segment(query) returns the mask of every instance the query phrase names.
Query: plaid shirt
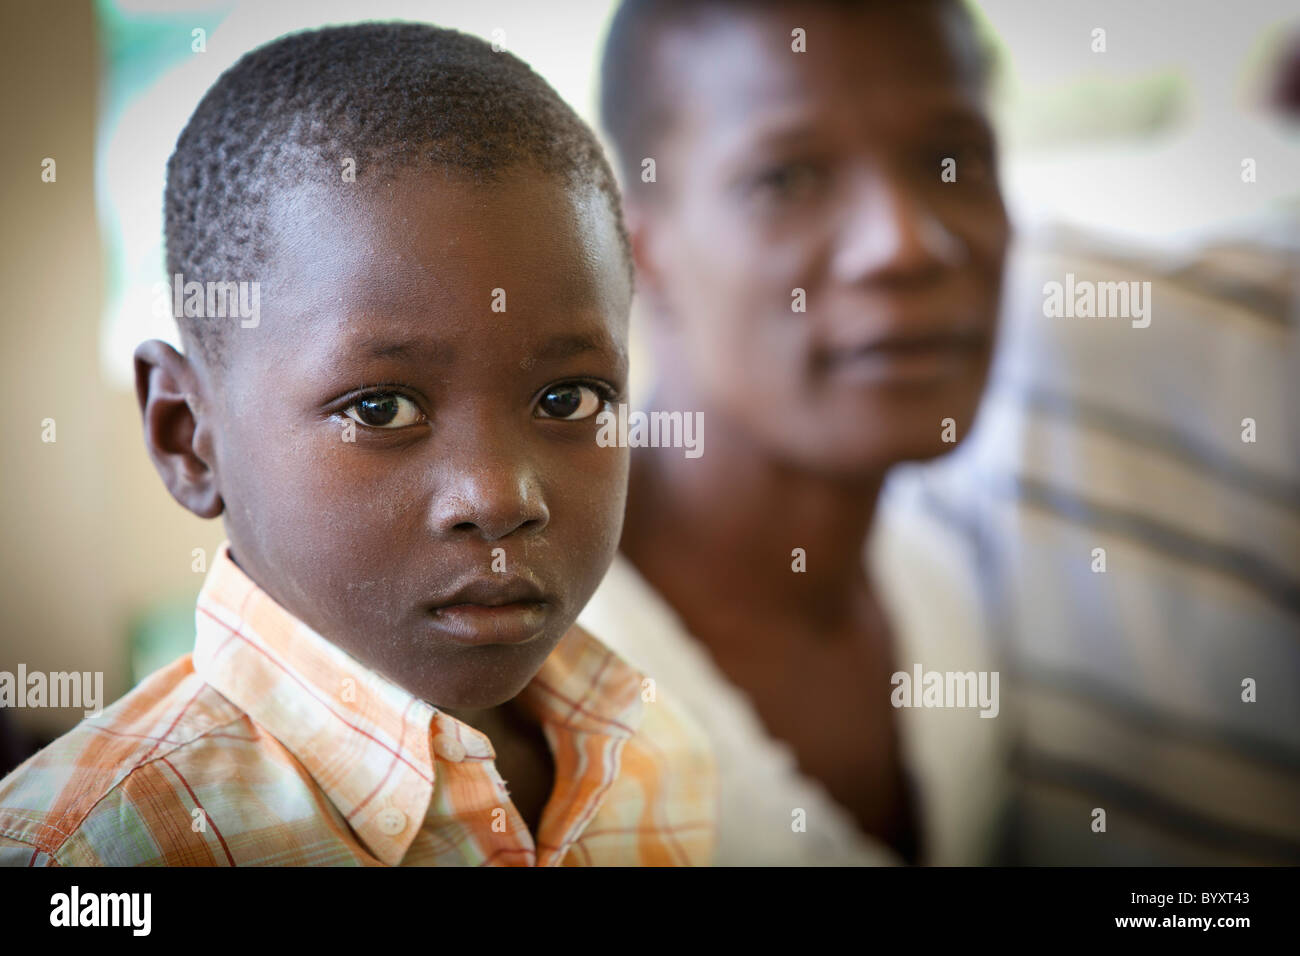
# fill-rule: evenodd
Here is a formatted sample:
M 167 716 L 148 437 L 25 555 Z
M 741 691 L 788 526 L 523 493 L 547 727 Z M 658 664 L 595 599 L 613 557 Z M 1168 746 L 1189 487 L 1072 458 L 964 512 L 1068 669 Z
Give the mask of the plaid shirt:
M 703 736 L 659 694 L 643 701 L 643 676 L 576 625 L 568 632 L 520 696 L 520 704 L 539 721 L 554 757 L 555 783 L 536 840 L 509 799 L 488 738 L 366 668 L 282 609 L 230 560 L 227 543 L 218 553 L 198 599 L 195 651 L 151 675 L 97 718 L 89 718 L 0 781 L 0 864 L 23 865 L 702 865 L 711 862 L 716 809 L 713 759 Z

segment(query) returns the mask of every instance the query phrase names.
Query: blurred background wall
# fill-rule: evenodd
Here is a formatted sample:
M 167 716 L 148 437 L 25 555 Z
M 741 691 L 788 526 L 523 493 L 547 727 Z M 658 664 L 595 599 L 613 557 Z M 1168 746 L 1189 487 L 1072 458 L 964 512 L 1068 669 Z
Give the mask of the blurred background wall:
M 95 17 L 89 2 L 54 4 L 7 4 L 0 8 L 3 132 L 0 138 L 4 220 L 0 265 L 4 278 L 0 388 L 7 411 L 0 419 L 3 488 L 0 510 L 4 539 L 0 592 L 0 669 L 104 671 L 106 696 L 117 696 L 127 688 L 126 635 L 132 613 L 171 593 L 192 591 L 198 581 L 175 555 L 192 542 L 210 544 L 219 532 L 171 504 L 143 451 L 133 393 L 108 383 L 101 371 L 100 344 L 103 309 L 103 271 L 94 198 L 94 143 L 99 76 Z M 10 712 L 19 725 L 44 739 L 80 720 L 80 709 L 29 709 Z M 56 160 L 56 182 L 42 182 L 40 165 L 46 156 Z M 42 442 L 42 420 L 55 419 L 55 442 Z

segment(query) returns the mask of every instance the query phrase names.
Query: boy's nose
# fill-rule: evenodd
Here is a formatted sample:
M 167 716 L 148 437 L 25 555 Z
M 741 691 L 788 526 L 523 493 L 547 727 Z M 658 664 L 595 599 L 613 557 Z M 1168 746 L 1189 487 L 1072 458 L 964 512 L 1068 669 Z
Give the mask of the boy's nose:
M 486 540 L 498 540 L 519 532 L 536 533 L 549 523 L 549 513 L 538 480 L 529 471 L 504 464 L 489 463 L 456 470 L 455 475 L 441 483 L 432 508 L 431 521 L 434 531 L 440 535 L 475 534 Z

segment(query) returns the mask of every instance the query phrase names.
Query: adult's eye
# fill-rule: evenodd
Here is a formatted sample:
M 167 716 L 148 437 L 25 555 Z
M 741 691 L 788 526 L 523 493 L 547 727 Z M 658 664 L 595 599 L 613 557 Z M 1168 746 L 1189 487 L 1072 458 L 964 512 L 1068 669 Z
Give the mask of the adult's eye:
M 765 169 L 751 180 L 751 189 L 763 199 L 787 202 L 808 198 L 813 195 L 822 184 L 824 178 L 822 170 L 814 164 L 805 162 L 792 162 L 772 166 Z
M 602 398 L 591 386 L 574 383 L 549 387 L 544 391 L 538 402 L 538 410 L 540 417 L 570 420 L 579 420 L 587 418 L 596 413 L 602 403 Z
M 344 411 L 346 415 L 361 424 L 377 428 L 397 428 L 418 423 L 423 417 L 415 403 L 407 397 L 396 393 L 367 395 L 355 402 Z
M 944 167 L 945 160 L 951 159 L 955 161 L 956 182 L 965 183 L 984 183 L 990 179 L 994 170 L 995 158 L 991 148 L 977 143 L 952 143 L 932 151 L 924 165 L 927 174 L 936 177 Z

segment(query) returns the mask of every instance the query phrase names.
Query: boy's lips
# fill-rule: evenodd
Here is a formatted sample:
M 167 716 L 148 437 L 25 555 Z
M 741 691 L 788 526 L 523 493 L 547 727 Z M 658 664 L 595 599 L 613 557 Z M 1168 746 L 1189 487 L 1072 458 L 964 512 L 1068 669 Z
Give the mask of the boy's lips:
M 427 615 L 435 629 L 456 643 L 470 645 L 523 643 L 537 636 L 544 628 L 552 606 L 535 582 L 517 575 L 494 575 L 470 580 L 427 607 Z

